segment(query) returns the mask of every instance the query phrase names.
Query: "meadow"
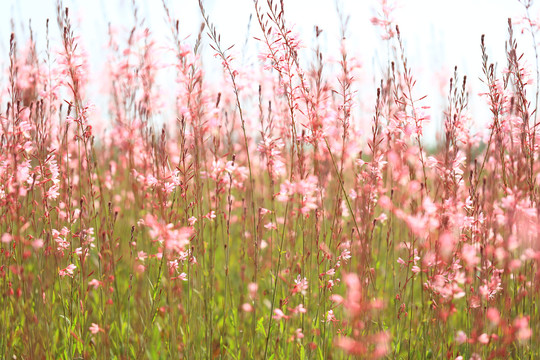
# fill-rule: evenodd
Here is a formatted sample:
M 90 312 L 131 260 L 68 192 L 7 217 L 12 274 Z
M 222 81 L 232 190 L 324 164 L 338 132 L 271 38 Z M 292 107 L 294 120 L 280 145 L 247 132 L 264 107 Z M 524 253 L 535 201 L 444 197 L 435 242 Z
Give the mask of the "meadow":
M 340 14 L 341 52 L 326 55 L 318 44 L 322 29 L 315 28 L 313 41 L 301 39 L 287 19 L 287 1 L 254 0 L 252 24 L 260 51 L 253 67 L 243 67 L 241 45 L 226 46 L 203 1 L 198 2 L 203 22 L 188 40 L 180 35 L 180 24 L 165 0 L 157 3 L 170 30 L 168 39 L 155 38 L 133 1 L 133 29 L 109 28 L 106 76 L 90 76 L 88 58 L 69 9 L 58 3 L 57 18 L 29 30 L 29 36 L 10 35 L 9 57 L 3 59 L 0 98 L 0 359 L 540 359 L 539 295 L 540 291 L 540 134 L 537 113 L 540 77 L 537 63 L 524 61 L 523 52 L 537 54 L 538 25 L 532 18 L 533 1 L 522 0 L 524 19 L 508 19 L 507 39 L 477 39 L 483 57 L 469 60 L 477 65 L 478 73 L 462 74 L 458 68 L 447 74 L 441 122 L 434 141 L 426 141 L 425 127 L 430 121 L 430 99 L 440 95 L 418 93 L 415 72 L 407 58 L 406 35 L 393 20 L 391 2 L 382 0 L 372 21 L 388 51 L 384 68 L 373 83 L 360 81 L 361 64 L 346 39 L 348 14 Z M 468 109 L 469 96 L 480 97 L 490 117 L 479 122 Z M 506 63 L 492 63 L 489 43 L 506 43 Z M 210 52 L 223 71 L 216 76 L 207 74 L 202 52 Z M 467 76 L 482 78 L 483 94 L 469 94 Z M 88 87 L 100 86 L 102 99 L 88 98 Z M 164 48 L 173 55 L 171 63 L 163 64 L 158 53 Z M 48 35 L 53 25 L 61 31 L 58 40 Z M 32 34 L 46 32 L 46 41 L 40 44 Z M 159 81 L 166 72 L 170 82 Z

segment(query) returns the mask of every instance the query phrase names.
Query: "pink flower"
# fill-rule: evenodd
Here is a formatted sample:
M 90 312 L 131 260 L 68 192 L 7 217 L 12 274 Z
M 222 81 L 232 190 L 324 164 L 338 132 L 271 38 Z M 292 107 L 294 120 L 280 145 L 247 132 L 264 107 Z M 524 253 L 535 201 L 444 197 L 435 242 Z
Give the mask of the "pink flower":
M 516 337 L 520 340 L 526 340 L 530 338 L 532 333 L 531 329 L 529 327 L 529 318 L 527 317 L 519 317 L 514 320 L 514 327 L 517 331 Z
M 342 349 L 349 354 L 350 354 L 358 356 L 365 355 L 367 351 L 366 343 L 365 345 L 362 341 L 357 341 L 351 338 L 347 337 L 341 337 L 337 340 L 336 344 L 338 347 Z
M 333 322 L 338 320 L 335 318 L 333 310 L 329 310 L 327 313 L 326 320 L 328 322 Z
M 172 193 L 174 191 L 175 185 L 175 184 L 170 182 L 166 182 L 163 186 L 164 191 L 168 194 Z
M 216 218 L 216 215 L 214 210 L 211 210 L 210 212 L 203 216 L 203 218 L 206 218 L 211 221 Z
M 344 260 L 345 261 L 349 260 L 351 258 L 351 254 L 349 250 L 348 249 L 344 249 L 339 257 L 340 258 Z
M 383 196 L 380 197 L 378 201 L 378 205 L 382 208 L 386 210 L 390 210 L 393 206 L 392 201 L 388 197 L 383 195 Z
M 458 344 L 462 344 L 466 342 L 467 340 L 467 336 L 462 330 L 458 331 L 455 339 Z
M 187 281 L 187 274 L 183 272 L 181 273 L 177 276 L 176 277 L 172 277 L 171 280 L 175 280 L 178 279 L 183 281 Z
M 4 233 L 1 238 L 1 242 L 6 244 L 11 242 L 12 240 L 12 236 L 10 234 L 6 233 Z
M 96 279 L 92 279 L 89 283 L 89 286 L 95 287 L 93 288 L 96 289 L 101 285 L 101 282 Z
M 478 341 L 479 343 L 484 344 L 484 345 L 489 343 L 489 339 L 490 339 L 488 335 L 485 333 L 481 334 L 478 338 Z
M 249 283 L 248 285 L 248 289 L 249 295 L 251 299 L 255 299 L 257 294 L 258 288 L 258 284 L 256 283 Z
M 43 247 L 44 243 L 43 239 L 35 239 L 32 244 L 32 246 L 35 250 L 39 249 Z
M 268 230 L 272 230 L 270 229 L 276 230 L 277 228 L 277 227 L 274 223 L 270 222 L 264 225 L 264 227 Z
M 252 305 L 248 303 L 243 303 L 241 307 L 244 312 L 251 312 L 253 311 L 253 307 Z
M 92 334 L 96 334 L 101 331 L 103 331 L 97 324 L 93 323 L 92 324 L 89 328 L 89 329 Z
M 340 295 L 336 294 L 332 294 L 331 296 L 330 294 L 330 300 L 335 303 L 338 304 L 342 304 L 344 302 L 344 298 Z
M 139 261 L 144 262 L 147 257 L 147 254 L 143 251 L 139 251 L 138 254 L 138 260 L 141 260 Z
M 59 274 L 61 277 L 68 276 L 73 277 L 73 273 L 76 268 L 77 267 L 73 264 L 70 264 L 64 269 L 59 270 Z
M 285 315 L 282 310 L 278 308 L 274 310 L 274 316 L 273 314 L 272 318 L 278 321 L 280 321 L 282 319 L 286 319 L 289 317 Z
M 498 325 L 500 320 L 500 316 L 499 311 L 495 308 L 489 308 L 487 311 L 486 315 L 489 321 L 494 325 Z
M 329 270 L 325 273 L 324 274 L 324 275 L 331 276 L 335 275 L 335 269 L 333 268 Z
M 300 292 L 303 295 L 305 295 L 308 288 L 308 280 L 304 277 L 303 279 L 299 274 L 295 280 L 294 279 L 295 284 L 292 290 L 292 294 L 295 294 Z
M 468 265 L 472 267 L 476 266 L 480 261 L 476 254 L 476 248 L 471 245 L 467 244 L 466 243 L 463 247 L 462 252 L 462 257 L 466 263 Z

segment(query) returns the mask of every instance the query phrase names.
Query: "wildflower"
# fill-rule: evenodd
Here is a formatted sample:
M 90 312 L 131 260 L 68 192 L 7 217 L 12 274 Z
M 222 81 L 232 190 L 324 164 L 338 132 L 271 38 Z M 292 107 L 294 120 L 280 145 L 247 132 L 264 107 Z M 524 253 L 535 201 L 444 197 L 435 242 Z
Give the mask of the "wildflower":
M 335 274 L 335 269 L 333 268 L 331 269 L 330 269 L 323 274 L 329 276 L 334 276 Z
M 10 234 L 6 233 L 4 233 L 1 238 L 1 242 L 6 244 L 11 242 L 12 240 L 12 236 Z
M 144 262 L 147 257 L 147 255 L 144 251 L 140 251 L 139 250 L 137 259 L 141 261 L 142 262 Z
M 465 261 L 469 266 L 473 267 L 480 263 L 480 259 L 477 257 L 476 252 L 476 248 L 473 246 L 468 244 L 464 244 L 462 252 L 462 256 Z
M 203 218 L 205 218 L 211 221 L 213 221 L 216 217 L 215 211 L 213 210 L 210 211 L 210 212 L 203 216 Z
M 257 293 L 258 287 L 257 283 L 249 283 L 248 285 L 248 289 L 249 295 L 251 299 L 255 299 Z
M 516 335 L 518 340 L 526 340 L 530 338 L 532 334 L 532 332 L 530 328 L 529 327 L 529 318 L 527 317 L 519 317 L 515 319 L 513 323 L 514 327 L 517 331 Z
M 286 319 L 289 317 L 285 315 L 281 309 L 277 308 L 278 309 L 274 309 L 274 316 L 273 314 L 272 318 L 278 321 L 280 321 L 282 319 Z
M 171 274 L 175 272 L 174 271 L 178 269 L 179 265 L 178 260 L 174 259 L 176 260 L 173 260 L 169 261 L 169 270 Z
M 44 243 L 43 239 L 38 238 L 33 241 L 32 246 L 35 250 L 37 250 L 43 247 Z
M 345 261 L 349 260 L 351 257 L 351 253 L 349 249 L 344 249 L 339 257 Z
M 327 314 L 326 315 L 326 321 L 329 322 L 333 322 L 337 321 L 336 316 L 335 318 L 333 310 L 328 310 Z
M 95 335 L 96 334 L 101 331 L 103 331 L 99 326 L 98 324 L 92 323 L 92 324 L 89 328 L 90 332 Z
M 59 274 L 61 277 L 68 276 L 73 277 L 73 273 L 76 268 L 77 267 L 73 264 L 70 264 L 64 269 L 59 270 Z
M 176 277 L 172 277 L 171 280 L 175 280 L 178 279 L 182 281 L 187 281 L 187 274 L 183 272 L 181 273 L 177 276 Z
M 361 356 L 366 354 L 367 350 L 366 344 L 360 341 L 357 341 L 349 337 L 340 337 L 337 342 L 336 345 L 340 348 L 342 349 L 349 354 L 357 356 Z
M 253 307 L 252 305 L 248 303 L 243 303 L 241 307 L 244 312 L 251 312 L 253 311 Z
M 100 281 L 96 279 L 92 279 L 89 283 L 89 286 L 91 286 L 95 289 L 97 289 L 101 284 L 101 282 Z
M 481 334 L 478 338 L 478 342 L 482 344 L 484 344 L 484 345 L 489 343 L 489 336 L 485 333 Z
M 330 300 L 335 303 L 338 304 L 342 304 L 344 302 L 344 298 L 340 295 L 336 294 L 332 294 L 330 297 Z
M 499 311 L 495 308 L 489 308 L 487 311 L 486 315 L 488 319 L 494 326 L 498 325 L 500 320 L 500 316 Z
M 268 230 L 277 230 L 277 226 L 274 223 L 270 222 L 264 225 L 264 227 Z
M 295 294 L 299 292 L 303 295 L 305 295 L 308 288 L 308 282 L 306 278 L 304 277 L 303 279 L 299 274 L 296 279 L 294 281 L 295 284 L 292 290 L 292 294 Z
M 465 333 L 466 332 L 460 331 L 457 332 L 456 337 L 456 341 L 458 344 L 462 344 L 466 342 L 467 341 L 467 337 Z

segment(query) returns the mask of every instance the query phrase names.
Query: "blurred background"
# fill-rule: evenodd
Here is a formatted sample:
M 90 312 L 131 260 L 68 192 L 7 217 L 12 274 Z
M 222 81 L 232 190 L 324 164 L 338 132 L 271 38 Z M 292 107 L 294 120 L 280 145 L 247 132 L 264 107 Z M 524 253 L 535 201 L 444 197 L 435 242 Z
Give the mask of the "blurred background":
M 506 67 L 505 42 L 507 38 L 507 21 L 509 17 L 516 21 L 526 16 L 526 8 L 517 0 L 409 0 L 388 2 L 396 6 L 392 14 L 395 23 L 399 24 L 411 70 L 418 83 L 414 93 L 419 97 L 427 95 L 426 104 L 432 107 L 431 114 L 434 121 L 426 133 L 431 139 L 441 117 L 449 79 L 452 75 L 454 66 L 458 66 L 459 74 L 468 76 L 471 114 L 476 117 L 475 123 L 483 125 L 489 118 L 489 111 L 477 94 L 486 91 L 479 79 L 482 75 L 481 66 L 480 37 L 485 33 L 490 62 L 499 62 L 498 71 Z M 347 35 L 349 51 L 361 61 L 360 81 L 369 85 L 369 97 L 373 97 L 375 84 L 379 82 L 388 60 L 387 47 L 381 39 L 381 29 L 372 24 L 371 19 L 381 14 L 381 2 L 373 0 L 294 0 L 285 2 L 286 20 L 299 34 L 309 56 L 309 49 L 314 48 L 314 26 L 322 29 L 320 40 L 323 53 L 330 58 L 339 56 L 340 40 L 340 24 L 337 8 L 349 18 Z M 135 23 L 134 2 L 139 21 L 165 43 L 171 36 L 161 1 L 125 0 L 94 0 L 88 1 L 64 0 L 63 5 L 70 8 L 76 33 L 81 36 L 81 43 L 88 52 L 92 74 L 98 77 L 107 59 L 108 24 L 112 24 L 119 30 L 128 33 Z M 50 42 L 57 45 L 59 37 L 56 15 L 57 2 L 53 0 L 0 0 L 0 58 L 7 60 L 10 34 L 15 31 L 19 42 L 28 37 L 30 24 L 40 49 L 45 49 L 46 19 L 50 19 Z M 258 42 L 252 38 L 260 33 L 255 18 L 249 19 L 254 12 L 254 0 L 204 0 L 206 10 L 221 36 L 224 48 L 234 44 L 242 49 L 244 62 L 256 62 Z M 181 34 L 193 43 L 197 35 L 202 19 L 197 0 L 167 1 L 173 17 L 179 20 Z M 519 37 L 518 48 L 525 53 L 531 72 L 535 74 L 535 59 L 532 39 L 528 32 Z M 203 50 L 205 65 L 212 77 L 220 67 L 220 62 L 214 58 L 206 38 Z M 534 7 L 530 9 L 531 19 L 537 19 L 539 11 Z M 7 61 L 0 61 L 2 73 L 6 71 Z

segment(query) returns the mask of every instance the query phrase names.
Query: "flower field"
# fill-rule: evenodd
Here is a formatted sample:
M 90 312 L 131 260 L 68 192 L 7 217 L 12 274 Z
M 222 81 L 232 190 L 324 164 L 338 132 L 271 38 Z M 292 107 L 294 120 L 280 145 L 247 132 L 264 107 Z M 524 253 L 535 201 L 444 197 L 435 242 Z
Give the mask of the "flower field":
M 457 68 L 444 76 L 444 92 L 420 93 L 413 64 L 408 60 L 407 37 L 393 17 L 393 2 L 380 0 L 372 22 L 386 51 L 380 72 L 365 77 L 354 44 L 347 41 L 348 16 L 340 12 L 340 53 L 326 54 L 319 41 L 323 29 L 315 28 L 313 40 L 301 38 L 287 18 L 287 0 L 254 0 L 251 23 L 258 56 L 242 61 L 252 55 L 222 39 L 213 14 L 199 1 L 202 24 L 188 39 L 181 35 L 181 27 L 167 1 L 156 1 L 168 30 L 168 38 L 154 36 L 134 1 L 131 7 L 135 26 L 126 29 L 110 24 L 103 54 L 106 70 L 100 77 L 90 72 L 89 57 L 70 9 L 58 2 L 57 18 L 9 38 L 9 56 L 1 59 L 0 94 L 0 359 L 540 359 L 540 120 L 537 116 L 540 78 L 536 54 L 540 35 L 531 0 L 522 0 L 523 18 L 508 20 L 506 39 L 477 38 L 482 57 L 468 59 L 477 71 L 466 75 Z M 506 62 L 494 64 L 489 48 L 494 43 L 505 43 Z M 487 118 L 478 119 L 468 106 L 473 96 L 486 109 Z M 469 93 L 468 76 L 482 79 L 482 94 Z M 442 114 L 435 136 L 425 130 L 433 113 Z M 204 53 L 209 53 L 221 72 L 211 75 Z M 442 106 L 434 109 L 430 100 L 440 97 Z M 37 41 L 36 32 L 46 34 L 42 43 Z M 90 96 L 92 87 L 99 88 L 99 96 Z M 60 37 L 49 35 L 54 26 Z

